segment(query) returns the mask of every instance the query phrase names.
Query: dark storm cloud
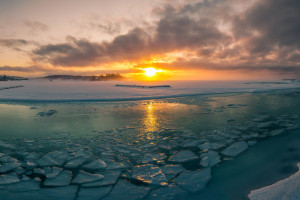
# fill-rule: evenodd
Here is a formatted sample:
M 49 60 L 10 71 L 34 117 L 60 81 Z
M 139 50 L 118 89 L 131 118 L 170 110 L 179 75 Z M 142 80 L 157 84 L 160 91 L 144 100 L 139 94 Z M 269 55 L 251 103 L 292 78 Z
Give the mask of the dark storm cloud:
M 183 6 L 176 7 L 169 4 L 154 9 L 153 13 L 160 17 L 152 29 L 143 27 L 135 28 L 125 34 L 117 36 L 110 42 L 97 43 L 84 39 L 67 38 L 66 42 L 58 44 L 48 44 L 40 46 L 32 52 L 33 60 L 38 61 L 44 61 L 59 66 L 88 66 L 119 61 L 134 61 L 156 55 L 185 50 L 194 52 L 197 57 L 192 59 L 186 58 L 164 66 L 172 68 L 197 68 L 229 70 L 273 70 L 279 72 L 299 71 L 300 29 L 300 0 L 265 0 L 257 1 L 243 12 L 234 12 L 234 5 L 241 1 L 235 0 L 222 1 L 218 0 L 204 1 L 193 3 L 186 2 Z M 227 27 L 222 30 L 219 26 Z
M 246 47 L 251 54 L 257 54 L 264 55 L 269 53 L 275 50 L 279 52 L 282 50 L 286 50 L 287 47 L 291 54 L 293 50 L 300 50 L 300 1 L 296 0 L 262 0 L 264 1 L 259 1 L 242 15 L 234 19 L 234 33 L 237 38 L 241 38 L 250 37 L 249 41 Z M 285 59 L 283 56 L 281 59 Z

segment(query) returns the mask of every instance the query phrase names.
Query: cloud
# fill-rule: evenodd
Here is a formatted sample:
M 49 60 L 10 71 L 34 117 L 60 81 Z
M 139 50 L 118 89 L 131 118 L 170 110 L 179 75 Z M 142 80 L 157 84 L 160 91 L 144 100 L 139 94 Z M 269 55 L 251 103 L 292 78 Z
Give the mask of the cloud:
M 0 66 L 0 71 L 7 71 L 22 72 L 33 72 L 40 71 L 38 72 L 43 71 L 48 71 L 47 69 L 42 67 L 36 66 Z
M 25 25 L 30 28 L 32 33 L 34 33 L 40 31 L 45 31 L 49 30 L 49 26 L 45 24 L 38 21 L 25 20 L 23 21 L 24 25 Z
M 150 37 L 141 29 L 136 28 L 132 30 L 128 33 L 124 35 L 117 36 L 112 42 L 108 43 L 107 42 L 99 43 L 91 42 L 86 39 L 77 39 L 68 35 L 67 42 L 59 44 L 50 44 L 41 46 L 33 51 L 33 59 L 36 61 L 45 61 L 50 63 L 54 65 L 65 66 L 91 66 L 98 65 L 102 63 L 108 63 L 117 61 L 121 61 L 137 59 L 144 55 L 147 50 L 147 40 Z
M 69 35 L 64 43 L 39 45 L 31 54 L 34 61 L 50 63 L 55 66 L 73 67 L 78 66 L 95 66 L 117 62 L 138 62 L 156 55 L 164 55 L 182 51 L 190 52 L 190 55 L 183 58 L 178 56 L 173 63 L 164 64 L 164 67 L 185 69 L 246 70 L 267 70 L 281 72 L 299 71 L 300 61 L 300 2 L 296 0 L 268 0 L 252 1 L 246 5 L 237 0 L 217 0 L 187 1 L 181 0 L 179 4 L 171 5 L 172 2 L 153 9 L 153 14 L 159 17 L 155 25 L 135 27 L 125 34 L 117 35 L 112 41 L 94 42 L 87 39 L 78 39 Z M 108 23 L 102 27 L 113 34 L 119 31 L 119 27 Z
M 10 48 L 17 51 L 22 51 L 21 47 L 28 46 L 28 45 L 32 45 L 36 44 L 35 42 L 22 39 L 0 39 L 0 46 L 4 46 L 5 47 Z
M 300 50 L 300 37 L 299 39 L 300 31 L 300 2 L 296 0 L 262 0 L 264 1 L 259 1 L 241 15 L 236 17 L 233 23 L 235 37 L 238 39 L 248 38 L 245 46 L 248 52 L 253 56 L 259 56 L 261 57 L 276 53 L 277 60 L 283 62 L 288 62 L 291 55 Z
M 139 60 L 140 59 L 161 53 L 165 53 L 183 49 L 197 49 L 202 47 L 214 49 L 218 48 L 224 43 L 228 43 L 230 39 L 227 35 L 219 31 L 214 21 L 207 18 L 193 19 L 195 18 L 182 14 L 182 10 L 176 11 L 177 10 L 171 11 L 168 10 L 155 26 L 154 30 L 149 31 L 148 29 L 141 27 L 137 27 L 131 30 L 126 34 L 117 36 L 110 42 L 95 43 L 85 39 L 79 39 L 69 36 L 65 43 L 43 45 L 33 51 L 33 57 L 35 61 L 39 60 L 48 62 L 54 65 L 63 66 L 84 66 L 97 65 L 103 63 L 129 61 Z

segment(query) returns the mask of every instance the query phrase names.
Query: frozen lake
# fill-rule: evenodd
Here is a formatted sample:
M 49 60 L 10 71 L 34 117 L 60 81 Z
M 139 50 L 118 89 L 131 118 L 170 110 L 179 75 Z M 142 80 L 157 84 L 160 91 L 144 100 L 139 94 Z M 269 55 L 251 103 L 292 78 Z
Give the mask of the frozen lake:
M 0 100 L 15 101 L 86 101 L 113 101 L 136 100 L 143 100 L 159 98 L 189 96 L 203 94 L 214 94 L 252 92 L 262 92 L 276 89 L 295 88 L 300 87 L 298 80 L 294 83 L 287 81 L 258 82 L 232 81 L 180 81 L 158 82 L 141 82 L 120 81 L 116 82 L 112 81 L 61 81 L 57 80 L 53 81 L 43 80 L 34 80 L 15 82 L 0 82 L 0 87 L 19 85 L 23 85 L 25 87 L 0 91 Z M 116 84 L 120 84 L 131 85 L 135 84 L 140 85 L 171 85 L 171 88 L 135 88 L 115 87 Z
M 171 82 L 171 89 L 116 88 L 114 82 L 102 82 L 36 81 L 6 82 L 5 85 L 24 84 L 24 88 L 17 88 L 0 92 L 0 119 L 1 125 L 0 136 L 0 195 L 6 199 L 182 199 L 246 199 L 250 191 L 273 183 L 278 180 L 286 177 L 297 171 L 296 163 L 300 161 L 300 154 L 294 141 L 300 141 L 298 128 L 300 108 L 298 107 L 300 100 L 299 85 L 286 82 L 253 83 L 237 82 Z M 261 180 L 256 178 L 263 172 L 268 172 Z M 266 170 L 273 165 L 278 166 L 270 170 Z M 231 188 L 227 186 L 232 185 L 237 188 Z M 287 158 L 287 162 L 280 161 Z

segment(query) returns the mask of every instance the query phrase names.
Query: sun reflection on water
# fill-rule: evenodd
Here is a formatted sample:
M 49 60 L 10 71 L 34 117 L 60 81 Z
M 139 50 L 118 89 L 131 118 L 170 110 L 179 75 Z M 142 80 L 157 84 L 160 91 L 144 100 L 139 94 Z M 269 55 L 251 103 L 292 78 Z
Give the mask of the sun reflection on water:
M 152 102 L 148 102 L 150 103 L 146 106 L 145 113 L 145 117 L 143 122 L 145 127 L 144 130 L 147 134 L 146 138 L 150 140 L 153 139 L 152 131 L 153 132 L 154 132 L 158 130 L 158 128 L 157 117 L 155 113 L 156 111 L 155 104 Z

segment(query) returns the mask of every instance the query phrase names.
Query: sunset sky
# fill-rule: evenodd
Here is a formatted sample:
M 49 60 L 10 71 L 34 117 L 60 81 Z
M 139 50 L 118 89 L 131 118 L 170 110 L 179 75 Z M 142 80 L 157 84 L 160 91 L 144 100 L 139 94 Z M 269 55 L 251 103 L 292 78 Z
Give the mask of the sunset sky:
M 156 79 L 222 80 L 268 79 L 281 78 L 300 78 L 300 0 L 109 0 L 0 0 L 0 74 L 36 77 L 54 74 L 96 75 L 108 73 L 120 73 L 129 78 L 141 78 L 145 68 L 154 68 L 158 70 Z

